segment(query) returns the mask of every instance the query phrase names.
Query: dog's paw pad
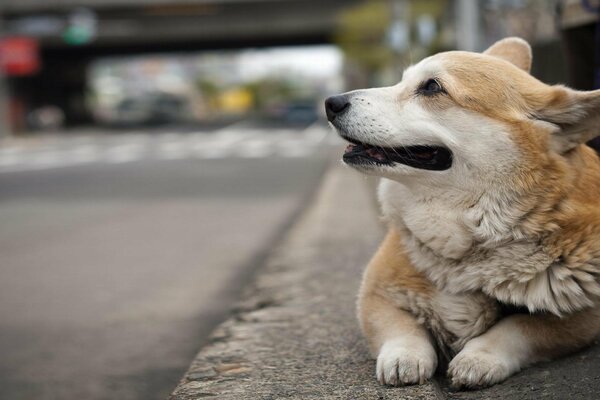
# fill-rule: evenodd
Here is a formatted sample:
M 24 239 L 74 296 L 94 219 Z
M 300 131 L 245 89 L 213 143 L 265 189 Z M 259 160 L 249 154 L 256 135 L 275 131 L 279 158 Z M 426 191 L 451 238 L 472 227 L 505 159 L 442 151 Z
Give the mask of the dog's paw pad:
M 410 347 L 401 343 L 387 342 L 382 347 L 377 359 L 376 375 L 379 382 L 383 384 L 397 386 L 416 384 L 422 384 L 432 376 L 435 371 L 437 364 L 437 359 L 435 353 L 429 344 L 423 350 L 416 347 Z
M 513 373 L 508 363 L 497 355 L 491 353 L 483 350 L 471 350 L 463 349 L 450 363 L 448 369 L 448 375 L 451 381 L 452 386 L 456 388 L 477 388 L 490 386 L 495 384 L 504 380 Z

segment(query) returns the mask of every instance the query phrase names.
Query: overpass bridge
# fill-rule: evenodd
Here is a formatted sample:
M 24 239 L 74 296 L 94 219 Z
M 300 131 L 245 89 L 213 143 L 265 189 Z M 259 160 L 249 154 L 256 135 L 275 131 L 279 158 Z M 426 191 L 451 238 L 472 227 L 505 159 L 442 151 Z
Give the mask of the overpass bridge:
M 330 42 L 335 29 L 338 13 L 359 0 L 85 0 L 5 0 L 0 6 L 4 34 L 33 37 L 39 42 L 42 68 L 37 75 L 9 79 L 9 88 L 31 107 L 47 104 L 57 105 L 64 110 L 68 124 L 88 121 L 89 115 L 83 106 L 86 87 L 86 70 L 90 62 L 99 57 L 116 55 L 210 50 L 281 45 L 314 44 Z M 83 27 L 85 31 L 76 31 Z

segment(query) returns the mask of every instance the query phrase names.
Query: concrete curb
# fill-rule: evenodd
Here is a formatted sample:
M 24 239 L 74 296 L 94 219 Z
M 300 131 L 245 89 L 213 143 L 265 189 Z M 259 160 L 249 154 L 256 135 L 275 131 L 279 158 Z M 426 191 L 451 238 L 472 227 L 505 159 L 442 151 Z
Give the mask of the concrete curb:
M 315 200 L 270 255 L 251 286 L 247 288 L 233 317 L 219 326 L 212 336 L 210 343 L 202 349 L 171 396 L 170 400 L 186 400 L 207 398 L 232 399 L 504 399 L 597 399 L 600 383 L 600 347 L 596 346 L 584 352 L 559 360 L 529 368 L 501 384 L 481 391 L 451 392 L 444 377 L 440 376 L 424 385 L 395 388 L 380 386 L 374 378 L 375 363 L 369 356 L 355 318 L 355 300 L 362 271 L 384 234 L 372 198 L 372 185 L 357 173 L 336 165 L 327 173 Z
M 373 205 L 371 189 L 361 176 L 340 166 L 334 166 L 325 176 L 320 190 L 313 204 L 305 212 L 268 259 L 251 288 L 247 290 L 235 315 L 220 326 L 212 336 L 211 343 L 201 350 L 172 396 L 171 400 L 184 400 L 204 398 L 233 399 L 392 399 L 438 399 L 439 389 L 435 383 L 407 388 L 384 388 L 374 380 L 374 362 L 370 358 L 356 322 L 355 299 L 362 271 L 383 235 L 377 213 Z

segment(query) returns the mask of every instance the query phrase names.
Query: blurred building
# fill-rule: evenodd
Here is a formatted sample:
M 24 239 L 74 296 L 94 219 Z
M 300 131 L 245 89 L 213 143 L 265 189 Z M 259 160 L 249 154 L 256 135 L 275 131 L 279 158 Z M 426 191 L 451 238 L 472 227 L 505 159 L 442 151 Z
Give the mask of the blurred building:
M 36 49 L 33 53 L 40 67 L 35 71 L 16 74 L 9 73 L 8 79 L 13 125 L 19 128 L 25 124 L 28 113 L 40 107 L 54 106 L 63 111 L 66 123 L 73 124 L 90 121 L 92 116 L 88 107 L 89 88 L 87 84 L 87 75 L 89 64 L 101 57 L 172 52 L 196 52 L 200 50 L 329 43 L 333 34 L 336 17 L 340 9 L 353 4 L 356 0 L 329 0 L 325 2 L 316 0 L 193 0 L 178 1 L 158 0 L 58 0 L 50 2 L 43 0 L 3 0 L 0 6 L 4 40 L 25 39 L 34 42 Z M 7 51 L 14 55 L 15 51 L 12 47 Z
M 426 56 L 441 51 L 456 49 L 471 51 L 482 51 L 497 40 L 507 36 L 520 36 L 532 44 L 534 55 L 533 74 L 547 82 L 566 82 L 565 54 L 561 47 L 557 24 L 557 12 L 558 0 L 391 0 L 387 1 L 366 1 L 349 8 L 342 13 L 337 40 L 348 58 L 347 69 L 351 87 L 358 87 L 392 83 L 398 79 L 400 70 Z
M 129 125 L 175 121 L 216 120 L 252 116 L 274 118 L 295 103 L 312 104 L 313 110 L 320 106 L 322 100 L 327 94 L 343 90 L 343 82 L 340 75 L 342 60 L 339 50 L 331 46 L 298 46 L 230 51 L 210 51 L 194 54 L 151 55 L 140 57 L 105 58 L 92 63 L 89 71 L 90 95 L 90 107 L 98 123 Z
M 546 82 L 563 82 L 567 80 L 565 56 L 559 40 L 557 17 L 558 0 L 197 0 L 58 0 L 50 2 L 42 0 L 3 0 L 1 7 L 5 55 L 27 65 L 7 70 L 12 124 L 18 128 L 25 127 L 29 113 L 43 107 L 54 107 L 62 112 L 68 125 L 110 116 L 109 102 L 122 101 L 121 111 L 125 119 L 148 115 L 166 119 L 168 113 L 152 110 L 165 106 L 175 113 L 204 117 L 227 111 L 235 114 L 249 110 L 275 110 L 278 106 L 257 98 L 264 97 L 276 98 L 292 88 L 312 86 L 323 91 L 331 80 L 314 76 L 300 85 L 295 83 L 296 77 L 286 71 L 266 74 L 272 79 L 248 79 L 240 65 L 238 52 L 204 54 L 203 60 L 181 57 L 176 63 L 160 57 L 138 61 L 131 56 L 163 53 L 188 54 L 199 51 L 297 45 L 336 44 L 344 54 L 344 80 L 348 88 L 382 85 L 397 81 L 404 67 L 432 53 L 453 49 L 479 51 L 500 38 L 513 35 L 523 37 L 532 44 L 534 52 L 533 74 Z M 142 102 L 129 98 L 147 95 L 154 99 Z M 130 62 L 124 64 L 113 57 L 128 56 Z M 319 61 L 309 60 L 301 63 L 318 66 Z M 261 59 L 268 64 L 268 56 Z M 96 80 L 90 85 L 90 76 Z

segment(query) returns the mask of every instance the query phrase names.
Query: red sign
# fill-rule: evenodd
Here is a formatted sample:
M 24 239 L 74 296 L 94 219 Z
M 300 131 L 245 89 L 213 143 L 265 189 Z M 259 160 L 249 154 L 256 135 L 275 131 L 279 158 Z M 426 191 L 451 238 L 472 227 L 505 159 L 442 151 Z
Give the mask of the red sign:
M 34 39 L 25 37 L 9 37 L 0 40 L 0 68 L 5 75 L 10 76 L 22 76 L 31 75 L 37 73 L 41 67 L 40 63 L 39 48 L 38 42 Z

